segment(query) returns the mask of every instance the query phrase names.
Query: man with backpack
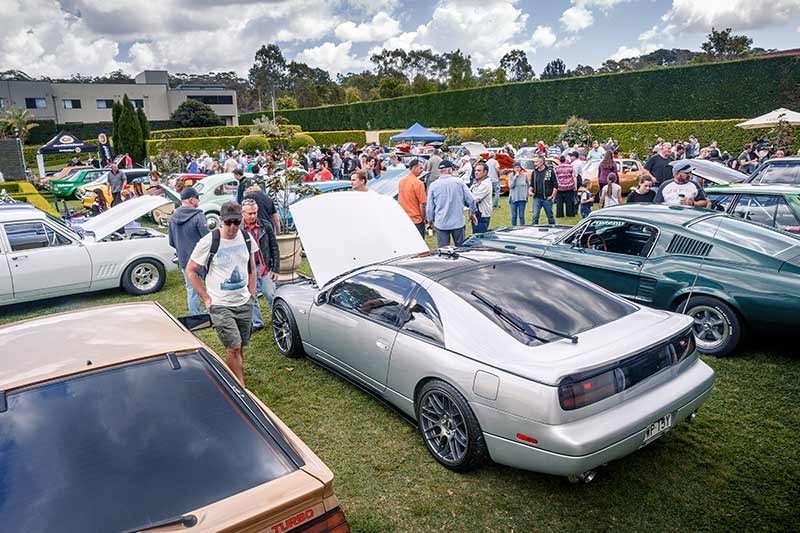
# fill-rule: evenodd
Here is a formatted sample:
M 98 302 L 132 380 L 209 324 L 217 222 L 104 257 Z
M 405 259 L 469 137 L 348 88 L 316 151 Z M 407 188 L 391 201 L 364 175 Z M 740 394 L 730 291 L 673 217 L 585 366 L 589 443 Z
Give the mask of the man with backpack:
M 240 230 L 242 219 L 242 207 L 235 202 L 226 202 L 221 206 L 220 215 L 223 225 L 198 241 L 187 266 L 187 274 L 193 287 L 205 304 L 211 317 L 211 321 L 226 351 L 228 366 L 243 386 L 243 351 L 250 339 L 256 281 L 255 254 L 259 246 L 247 233 Z M 206 270 L 205 287 L 197 271 L 204 266 Z

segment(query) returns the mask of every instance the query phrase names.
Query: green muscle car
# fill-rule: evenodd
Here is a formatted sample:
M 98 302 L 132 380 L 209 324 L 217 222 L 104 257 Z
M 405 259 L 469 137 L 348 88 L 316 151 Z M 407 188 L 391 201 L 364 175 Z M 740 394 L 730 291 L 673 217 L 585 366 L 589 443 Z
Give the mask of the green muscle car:
M 77 198 L 76 192 L 79 187 L 93 182 L 108 172 L 108 169 L 102 168 L 100 169 L 90 168 L 79 170 L 63 179 L 55 180 L 50 180 L 50 187 L 54 195 L 58 198 Z
M 792 234 L 710 210 L 647 204 L 628 204 L 596 211 L 576 226 L 534 226 L 501 228 L 470 237 L 464 246 L 486 247 L 537 257 L 556 264 L 635 302 L 661 309 L 678 310 L 694 317 L 694 330 L 699 351 L 714 355 L 728 355 L 734 350 L 745 330 L 754 330 L 761 334 L 786 333 L 800 325 L 800 239 Z M 525 280 L 509 280 L 509 283 L 521 283 Z
M 714 187 L 706 188 L 705 192 L 711 202 L 711 207 L 719 211 L 723 211 L 738 217 L 800 235 L 800 187 L 791 185 L 752 185 L 748 183 L 725 187 Z

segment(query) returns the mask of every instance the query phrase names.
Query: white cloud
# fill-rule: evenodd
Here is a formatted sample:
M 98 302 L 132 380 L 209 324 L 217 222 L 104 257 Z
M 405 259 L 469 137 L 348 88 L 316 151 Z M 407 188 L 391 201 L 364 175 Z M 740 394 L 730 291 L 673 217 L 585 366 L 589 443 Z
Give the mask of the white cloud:
M 708 32 L 713 27 L 717 29 L 731 28 L 738 30 L 753 29 L 784 25 L 800 11 L 800 0 L 773 0 L 763 5 L 756 5 L 750 0 L 705 0 L 701 2 L 694 0 L 673 0 L 671 8 L 662 18 L 665 23 L 677 26 L 684 32 Z
M 569 47 L 579 40 L 579 36 L 571 36 L 559 39 L 553 47 L 557 49 Z
M 347 0 L 347 4 L 359 12 L 364 12 L 371 15 L 381 12 L 393 12 L 398 3 L 398 0 Z
M 317 67 L 327 71 L 334 75 L 343 72 L 353 70 L 358 70 L 369 66 L 367 58 L 357 58 L 351 54 L 352 42 L 348 41 L 335 45 L 331 42 L 326 42 L 319 46 L 306 49 L 297 55 L 296 60 L 307 63 L 310 67 Z
M 337 27 L 335 31 L 336 36 L 346 41 L 357 42 L 363 42 L 382 41 L 395 36 L 400 33 L 400 22 L 383 12 L 375 15 L 372 20 L 359 24 L 349 21 L 344 22 Z
M 575 5 L 565 10 L 561 16 L 560 21 L 565 30 L 572 32 L 577 32 L 590 27 L 593 23 L 593 13 L 581 5 Z
M 656 24 L 649 29 L 639 35 L 638 39 L 641 41 L 648 41 L 652 40 L 658 36 L 663 30 L 663 28 L 661 28 Z
M 548 48 L 554 45 L 557 39 L 555 34 L 550 26 L 538 25 L 534 31 L 531 38 L 531 44 L 536 47 Z
M 660 45 L 652 44 L 645 44 L 640 47 L 634 47 L 620 46 L 615 53 L 608 57 L 609 60 L 619 61 L 623 59 L 637 57 L 654 51 L 661 47 Z

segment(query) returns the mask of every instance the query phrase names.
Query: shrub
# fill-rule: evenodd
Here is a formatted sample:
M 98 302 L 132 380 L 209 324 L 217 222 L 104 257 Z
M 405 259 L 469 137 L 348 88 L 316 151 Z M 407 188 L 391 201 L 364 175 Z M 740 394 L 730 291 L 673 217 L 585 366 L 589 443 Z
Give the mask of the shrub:
M 567 140 L 570 145 L 578 144 L 585 145 L 590 145 L 594 139 L 591 127 L 588 121 L 577 117 L 573 115 L 568 119 L 566 123 L 561 129 L 558 139 L 560 141 Z
M 578 112 L 593 124 L 625 121 L 716 119 L 758 115 L 779 107 L 796 108 L 800 102 L 800 55 L 782 56 L 618 73 L 500 85 L 330 106 L 281 111 L 282 115 L 305 131 L 351 129 L 382 129 L 406 127 L 423 116 L 427 126 L 458 127 L 496 125 L 561 124 Z M 249 123 L 266 112 L 239 115 L 241 123 Z
M 254 120 L 250 132 L 252 134 L 259 134 L 269 136 L 276 136 L 280 135 L 281 131 L 278 125 L 271 120 L 265 117 L 259 117 Z
M 175 121 L 182 127 L 188 128 L 191 127 L 200 127 L 224 125 L 224 122 L 209 105 L 194 99 L 188 99 L 181 103 L 172 115 L 171 120 Z
M 172 150 L 182 152 L 191 152 L 198 153 L 203 150 L 210 151 L 226 150 L 238 144 L 243 135 L 237 135 L 235 136 L 203 137 L 159 140 L 150 140 L 146 141 L 148 155 L 156 155 L 161 150 Z
M 320 146 L 341 145 L 347 142 L 353 142 L 360 146 L 366 145 L 366 138 L 364 130 L 350 130 L 348 131 L 330 131 L 308 132 L 319 145 Z
M 143 108 L 137 108 L 136 112 L 138 121 L 140 125 L 142 136 L 141 155 L 143 160 L 146 151 L 146 147 L 143 141 L 150 139 L 150 130 L 149 123 L 145 114 Z
M 306 133 L 298 133 L 291 138 L 288 142 L 288 149 L 291 151 L 295 151 L 302 148 L 315 145 L 316 143 L 315 139 Z
M 248 154 L 252 154 L 257 151 L 270 150 L 270 143 L 268 139 L 262 135 L 249 135 L 241 138 L 237 146 L 239 150 L 241 150 Z
M 149 139 L 157 140 L 161 139 L 184 138 L 211 137 L 216 137 L 240 135 L 244 136 L 249 134 L 251 130 L 251 126 L 213 126 L 211 127 L 187 128 L 166 129 L 152 132 Z
M 143 148 L 144 148 L 141 128 L 136 111 L 126 94 L 123 98 L 122 110 L 119 116 L 118 133 L 119 138 L 117 143 L 115 138 L 115 149 L 118 154 L 128 153 L 135 163 L 141 163 L 144 158 Z

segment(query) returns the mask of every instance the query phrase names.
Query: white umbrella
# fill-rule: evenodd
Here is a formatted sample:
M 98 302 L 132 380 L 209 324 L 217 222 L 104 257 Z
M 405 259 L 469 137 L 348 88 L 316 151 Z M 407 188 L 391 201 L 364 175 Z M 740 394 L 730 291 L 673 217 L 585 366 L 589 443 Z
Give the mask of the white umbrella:
M 793 126 L 800 126 L 800 113 L 783 108 L 779 108 L 771 112 L 738 124 L 737 127 L 748 129 L 766 128 L 775 126 L 781 121 L 787 122 Z

